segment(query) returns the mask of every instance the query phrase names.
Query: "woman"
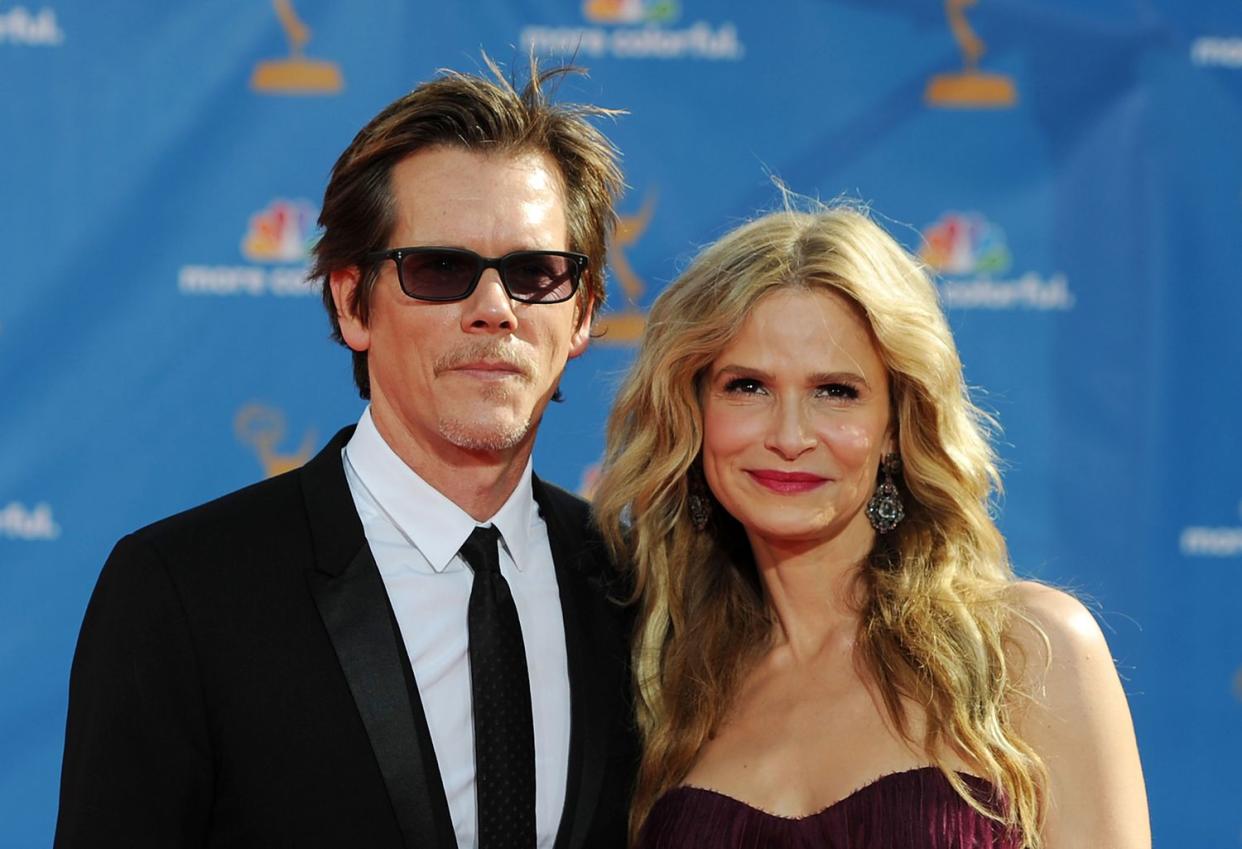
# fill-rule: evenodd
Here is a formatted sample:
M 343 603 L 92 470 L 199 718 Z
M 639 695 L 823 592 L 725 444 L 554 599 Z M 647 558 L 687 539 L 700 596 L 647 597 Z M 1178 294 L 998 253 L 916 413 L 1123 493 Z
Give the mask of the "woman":
M 1149 847 L 1150 838 L 1141 770 L 1126 701 L 1100 630 L 1083 606 L 1061 591 L 1015 579 L 987 503 L 1000 484 L 982 413 L 969 401 L 951 334 L 926 273 L 885 233 L 858 210 L 837 208 L 811 213 L 780 211 L 743 226 L 704 251 L 654 305 L 636 365 L 618 396 L 596 510 L 618 562 L 631 563 L 640 605 L 634 657 L 644 750 L 632 819 L 641 849 L 780 847 Z

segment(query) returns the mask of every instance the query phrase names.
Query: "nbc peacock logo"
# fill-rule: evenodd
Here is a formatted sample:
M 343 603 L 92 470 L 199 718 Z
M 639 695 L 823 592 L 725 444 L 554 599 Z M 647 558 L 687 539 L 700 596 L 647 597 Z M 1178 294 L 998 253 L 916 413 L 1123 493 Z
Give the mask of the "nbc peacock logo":
M 248 228 L 242 240 L 242 252 L 248 259 L 258 262 L 305 262 L 314 243 L 314 229 L 317 212 L 315 207 L 307 201 L 276 199 L 264 209 L 251 215 Z
M 1003 231 L 978 213 L 948 212 L 923 231 L 924 243 L 920 256 L 930 267 L 943 274 L 957 275 L 976 274 L 1002 274 L 1010 268 L 1011 258 Z
M 740 61 L 745 54 L 745 48 L 736 25 L 731 21 L 696 19 L 678 24 L 684 14 L 681 3 L 676 0 L 584 0 L 580 8 L 587 25 L 576 25 L 564 21 L 548 24 L 533 24 L 522 27 L 520 39 L 524 49 L 539 53 L 572 54 L 581 57 L 652 61 L 679 59 L 713 61 Z
M 1003 229 L 978 212 L 952 212 L 946 213 L 922 230 L 923 242 L 918 255 L 930 270 L 937 273 L 942 302 L 948 309 L 973 309 L 1059 311 L 1071 309 L 1075 299 L 1064 274 L 1057 273 L 1046 279 L 1032 270 L 1007 280 L 1000 277 L 1010 272 L 1012 257 Z
M 264 296 L 297 297 L 319 295 L 319 288 L 308 283 L 307 276 L 310 253 L 319 235 L 315 225 L 318 213 L 316 207 L 306 201 L 277 198 L 252 215 L 237 247 L 249 264 L 189 264 L 181 267 L 178 274 L 178 289 L 186 296 Z
M 593 22 L 610 24 L 667 23 L 676 20 L 680 14 L 679 4 L 672 0 L 587 0 L 583 4 L 583 15 Z

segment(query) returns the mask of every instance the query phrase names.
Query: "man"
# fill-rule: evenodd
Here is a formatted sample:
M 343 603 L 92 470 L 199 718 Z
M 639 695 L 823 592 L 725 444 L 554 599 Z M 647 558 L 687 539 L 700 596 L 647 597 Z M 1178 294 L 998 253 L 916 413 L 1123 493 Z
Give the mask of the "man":
M 56 847 L 583 847 L 623 846 L 635 750 L 629 706 L 624 613 L 611 597 L 605 558 L 581 501 L 531 476 L 530 459 L 537 426 L 566 363 L 587 346 L 592 312 L 602 303 L 605 246 L 621 181 L 612 147 L 585 119 L 604 110 L 549 105 L 541 91 L 559 72 L 537 73 L 521 95 L 492 67 L 496 81 L 453 73 L 421 86 L 377 115 L 338 159 L 325 194 L 315 268 L 337 339 L 353 349 L 355 380 L 370 404 L 356 428 L 345 429 L 303 468 L 150 526 L 121 540 L 106 564 L 86 614 L 73 669 Z

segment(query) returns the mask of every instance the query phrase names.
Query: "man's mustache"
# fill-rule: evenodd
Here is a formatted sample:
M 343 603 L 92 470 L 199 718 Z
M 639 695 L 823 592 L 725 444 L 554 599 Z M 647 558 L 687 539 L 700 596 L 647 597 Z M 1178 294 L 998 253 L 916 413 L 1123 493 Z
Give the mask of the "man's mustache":
M 465 344 L 438 357 L 433 365 L 436 376 L 472 363 L 503 364 L 512 368 L 520 374 L 523 379 L 529 381 L 536 369 L 533 355 L 500 341 L 479 341 Z

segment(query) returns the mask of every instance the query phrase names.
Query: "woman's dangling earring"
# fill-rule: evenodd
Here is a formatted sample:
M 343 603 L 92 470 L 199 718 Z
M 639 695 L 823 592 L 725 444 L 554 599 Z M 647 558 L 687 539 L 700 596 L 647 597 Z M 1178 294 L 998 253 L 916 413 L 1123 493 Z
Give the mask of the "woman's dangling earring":
M 711 498 L 701 471 L 696 466 L 692 466 L 687 473 L 688 490 L 687 505 L 689 515 L 692 525 L 697 532 L 704 532 L 711 518 L 712 510 Z
M 866 514 L 874 529 L 880 534 L 884 534 L 894 529 L 905 517 L 904 508 L 897 488 L 894 482 L 894 475 L 900 473 L 901 463 L 897 453 L 889 453 L 883 457 L 881 463 L 882 479 L 866 508 Z

